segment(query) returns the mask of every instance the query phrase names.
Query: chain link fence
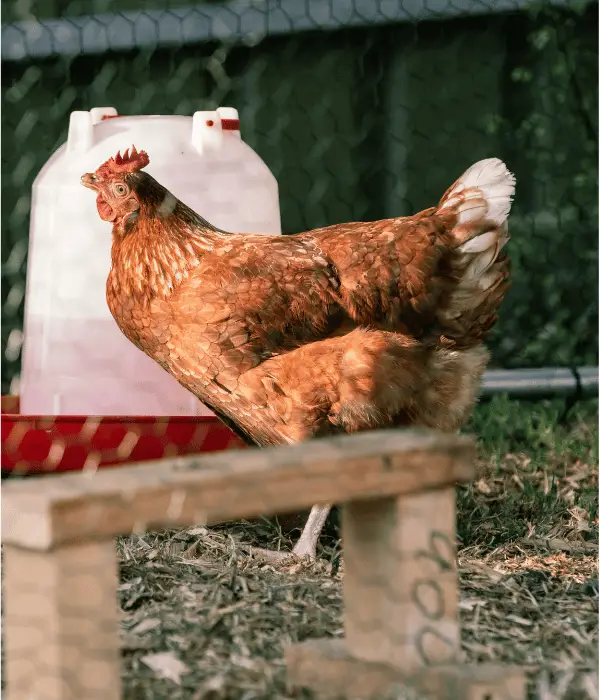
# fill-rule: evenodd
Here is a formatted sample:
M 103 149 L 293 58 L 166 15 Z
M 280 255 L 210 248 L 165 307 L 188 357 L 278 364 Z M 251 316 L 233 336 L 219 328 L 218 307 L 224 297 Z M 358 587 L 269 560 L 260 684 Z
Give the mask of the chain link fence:
M 185 3 L 137 3 L 44 1 L 6 3 L 2 31 L 3 156 L 2 161 L 2 391 L 7 394 L 20 369 L 31 184 L 53 151 L 65 141 L 70 111 L 104 105 L 114 105 L 120 114 L 186 114 L 227 104 L 240 110 L 243 137 L 264 159 L 279 182 L 283 231 L 292 232 L 350 220 L 370 220 L 412 213 L 435 203 L 443 191 L 472 161 L 492 155 L 503 157 L 517 176 L 518 188 L 512 221 L 511 251 L 515 279 L 491 342 L 496 367 L 597 364 L 597 3 L 546 2 L 529 7 L 519 0 L 440 2 L 417 0 L 273 2 Z

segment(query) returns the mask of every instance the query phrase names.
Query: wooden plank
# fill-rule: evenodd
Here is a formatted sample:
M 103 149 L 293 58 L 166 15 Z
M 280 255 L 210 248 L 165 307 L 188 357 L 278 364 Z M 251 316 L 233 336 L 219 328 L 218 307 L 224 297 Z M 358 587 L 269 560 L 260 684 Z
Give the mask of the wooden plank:
M 422 668 L 408 674 L 385 664 L 356 659 L 349 653 L 345 640 L 335 639 L 311 640 L 288 647 L 285 653 L 288 687 L 293 688 L 307 688 L 316 693 L 319 698 L 335 698 L 348 697 L 372 700 L 383 697 L 399 697 L 423 700 L 434 698 L 438 700 L 526 700 L 526 677 L 524 668 L 496 664 L 435 666 Z
M 28 551 L 8 545 L 3 545 L 4 621 L 4 645 L 7 700 L 118 700 L 121 696 L 117 593 L 117 567 L 116 550 L 113 540 L 66 547 L 50 553 Z
M 458 618 L 458 583 L 455 546 L 455 488 L 443 488 L 422 493 L 362 502 L 351 502 L 342 507 L 342 538 L 344 545 L 344 589 L 346 645 L 353 658 L 386 663 L 407 673 L 424 666 L 457 663 L 460 650 L 460 632 Z
M 47 477 L 44 481 L 26 480 L 5 484 L 2 495 L 2 541 L 43 551 L 61 544 L 167 527 L 220 522 L 239 518 L 290 512 L 321 502 L 335 502 L 412 493 L 470 480 L 474 477 L 475 444 L 471 438 L 425 430 L 387 430 L 328 438 L 291 446 L 224 452 L 204 456 L 167 459 L 112 470 Z

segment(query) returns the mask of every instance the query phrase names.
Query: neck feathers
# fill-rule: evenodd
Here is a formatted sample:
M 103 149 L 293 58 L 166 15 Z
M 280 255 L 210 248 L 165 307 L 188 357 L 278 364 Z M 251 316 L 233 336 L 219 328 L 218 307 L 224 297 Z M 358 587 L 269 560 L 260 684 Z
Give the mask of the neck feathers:
M 213 226 L 176 198 L 146 173 L 136 173 L 134 185 L 140 204 L 136 217 L 131 219 L 125 231 L 113 228 L 112 266 L 107 292 L 114 295 L 132 297 L 148 303 L 153 299 L 166 299 L 183 282 L 188 278 L 192 270 L 198 266 L 203 255 L 212 250 L 216 240 L 223 232 Z

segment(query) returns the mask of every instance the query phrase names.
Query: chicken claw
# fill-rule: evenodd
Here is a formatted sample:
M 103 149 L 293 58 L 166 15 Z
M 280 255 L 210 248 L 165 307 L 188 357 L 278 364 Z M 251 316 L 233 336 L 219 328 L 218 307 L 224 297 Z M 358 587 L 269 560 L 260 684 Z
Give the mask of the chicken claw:
M 319 506 L 315 505 L 311 510 L 306 523 L 299 539 L 291 552 L 258 548 L 252 548 L 251 552 L 255 557 L 279 563 L 290 563 L 304 561 L 314 562 L 317 558 L 316 553 L 317 545 L 321 533 L 329 513 L 331 509 L 330 505 Z

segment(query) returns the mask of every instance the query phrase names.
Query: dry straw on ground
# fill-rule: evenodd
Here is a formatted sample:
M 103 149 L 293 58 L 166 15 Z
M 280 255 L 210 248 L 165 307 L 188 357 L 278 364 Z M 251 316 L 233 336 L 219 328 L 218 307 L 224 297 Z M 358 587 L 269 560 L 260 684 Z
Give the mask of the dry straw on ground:
M 480 438 L 482 476 L 476 483 L 458 490 L 458 540 L 461 590 L 460 611 L 465 659 L 471 662 L 498 661 L 523 665 L 531 669 L 531 697 L 543 700 L 596 700 L 598 696 L 598 448 L 597 401 L 578 405 L 563 425 L 557 421 L 563 409 L 560 403 L 530 404 L 501 400 L 479 408 L 469 430 Z M 302 518 L 287 520 L 282 528 L 275 520 L 138 535 L 119 539 L 121 630 L 124 696 L 126 700 L 288 700 L 312 697 L 307 692 L 286 688 L 283 649 L 287 644 L 305 639 L 342 636 L 341 584 L 344 572 L 335 517 L 331 518 L 315 565 L 295 563 L 275 567 L 250 555 L 251 547 L 291 549 L 294 524 L 301 525 Z M 393 696 L 395 700 L 410 697 L 401 692 Z
M 463 648 L 469 662 L 492 660 L 526 665 L 532 669 L 531 696 L 547 700 L 597 699 L 598 595 L 597 552 L 597 432 L 595 403 L 584 405 L 572 414 L 566 426 L 556 425 L 557 409 L 554 405 L 497 404 L 479 410 L 472 428 L 481 437 L 484 478 L 459 493 L 459 554 Z M 126 700 L 279 700 L 311 697 L 306 692 L 286 690 L 282 651 L 285 644 L 310 638 L 342 635 L 341 583 L 343 572 L 335 523 L 331 523 L 317 565 L 292 564 L 276 568 L 249 555 L 250 546 L 289 548 L 292 540 L 272 521 L 234 524 L 209 530 L 203 528 L 126 538 L 120 541 L 122 630 Z

